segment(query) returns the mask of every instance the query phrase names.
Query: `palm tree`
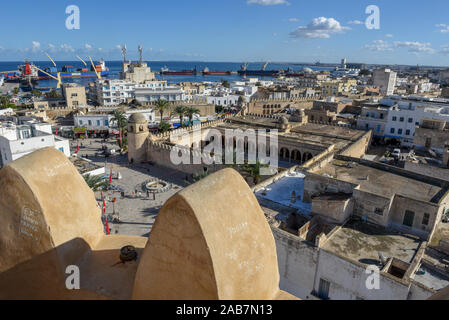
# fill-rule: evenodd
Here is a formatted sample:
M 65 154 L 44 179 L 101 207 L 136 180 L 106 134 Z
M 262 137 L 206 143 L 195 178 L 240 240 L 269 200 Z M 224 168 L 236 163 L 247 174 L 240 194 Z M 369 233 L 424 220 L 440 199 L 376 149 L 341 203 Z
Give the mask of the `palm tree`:
M 164 112 L 168 109 L 168 104 L 170 103 L 166 100 L 162 100 L 160 99 L 155 102 L 155 109 L 160 113 L 161 117 L 161 123 L 163 120 L 163 116 Z
M 159 132 L 164 133 L 172 129 L 171 124 L 165 121 L 161 121 L 158 128 L 159 130 Z
M 185 106 L 181 105 L 180 105 L 175 108 L 175 113 L 179 115 L 180 119 L 180 126 L 182 129 L 183 125 L 183 121 L 184 115 L 186 111 L 187 108 Z
M 262 164 L 258 159 L 257 162 L 254 164 L 245 164 L 242 168 L 242 170 L 248 173 L 253 178 L 254 182 L 257 185 L 259 183 L 261 174 L 261 170 L 262 168 L 266 168 L 270 166 L 269 164 Z
M 188 116 L 189 120 L 189 126 L 191 126 L 193 125 L 192 120 L 194 115 L 200 113 L 200 110 L 194 107 L 187 107 L 185 111 L 185 114 Z
M 124 112 L 117 109 L 118 110 L 115 110 L 113 114 L 113 119 L 112 117 L 111 122 L 116 122 L 119 128 L 120 137 L 119 142 L 119 147 L 122 148 L 122 141 L 123 133 L 127 125 L 127 120 L 126 116 Z
M 83 175 L 83 177 L 86 183 L 89 187 L 91 189 L 95 192 L 96 191 L 103 190 L 101 189 L 107 188 L 108 184 L 104 179 L 102 176 L 95 175 L 91 175 L 87 174 L 88 175 Z

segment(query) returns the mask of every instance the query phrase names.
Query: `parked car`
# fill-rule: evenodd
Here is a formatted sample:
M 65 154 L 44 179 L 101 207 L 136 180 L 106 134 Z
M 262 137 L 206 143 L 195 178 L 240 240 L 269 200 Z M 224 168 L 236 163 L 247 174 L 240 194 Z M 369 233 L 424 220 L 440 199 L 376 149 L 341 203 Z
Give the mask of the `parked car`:
M 394 149 L 394 150 L 391 155 L 393 157 L 396 159 L 398 159 L 399 158 L 401 154 L 401 150 L 399 149 Z

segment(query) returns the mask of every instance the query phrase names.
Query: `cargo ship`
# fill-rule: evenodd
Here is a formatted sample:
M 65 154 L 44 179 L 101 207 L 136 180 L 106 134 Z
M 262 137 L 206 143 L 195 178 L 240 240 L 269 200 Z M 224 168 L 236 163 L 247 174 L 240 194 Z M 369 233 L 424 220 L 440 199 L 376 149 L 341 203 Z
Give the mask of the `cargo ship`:
M 241 66 L 241 70 L 237 71 L 240 76 L 255 76 L 270 77 L 274 77 L 278 76 L 280 72 L 277 70 L 266 70 L 266 68 L 268 64 L 268 62 L 263 65 L 263 66 L 261 70 L 248 70 L 247 68 L 248 64 L 246 63 Z
M 51 76 L 57 77 L 58 73 L 60 73 L 61 78 L 82 78 L 97 77 L 97 73 L 102 77 L 109 76 L 109 70 L 106 66 L 104 60 L 100 60 L 98 65 L 95 65 L 95 70 L 93 66 L 89 67 L 91 68 L 86 68 L 76 69 L 72 66 L 64 66 L 59 70 L 55 67 L 51 67 L 43 68 L 44 71 L 48 73 L 47 75 L 39 70 L 37 76 L 39 80 L 48 79 L 52 78 L 48 74 L 53 75 Z
M 172 71 L 167 68 L 168 67 L 162 67 L 160 73 L 162 75 L 197 75 L 197 71 L 196 67 L 192 70 L 173 71 Z
M 205 75 L 231 75 L 232 73 L 232 71 L 210 71 L 207 67 L 203 69 L 202 74 Z

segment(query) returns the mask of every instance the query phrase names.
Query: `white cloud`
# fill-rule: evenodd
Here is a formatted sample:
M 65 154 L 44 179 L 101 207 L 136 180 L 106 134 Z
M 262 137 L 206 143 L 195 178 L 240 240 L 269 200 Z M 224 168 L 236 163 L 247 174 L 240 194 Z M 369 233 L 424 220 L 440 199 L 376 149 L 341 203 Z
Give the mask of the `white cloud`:
M 265 6 L 278 5 L 283 5 L 281 4 L 289 5 L 291 4 L 288 1 L 284 0 L 248 0 L 247 3 L 249 5 L 253 4 Z
M 361 25 L 365 23 L 359 20 L 351 20 L 353 21 L 349 21 L 348 24 Z
M 93 46 L 87 43 L 86 43 L 84 47 L 85 47 L 86 50 L 90 50 L 93 49 Z
M 438 52 L 445 55 L 449 55 L 449 45 L 443 45 L 442 47 L 441 45 L 441 50 Z
M 40 50 L 41 45 L 40 43 L 36 41 L 32 41 L 32 51 L 35 52 L 39 50 Z
M 291 18 L 287 20 L 290 22 L 297 22 L 300 20 L 296 18 Z
M 326 39 L 331 37 L 331 34 L 342 33 L 346 30 L 350 30 L 350 28 L 342 26 L 338 21 L 333 18 L 320 17 L 314 19 L 306 26 L 301 26 L 296 29 L 290 33 L 290 36 L 297 38 L 317 38 Z
M 389 38 L 393 38 L 394 36 L 391 34 L 386 34 L 385 37 Z
M 75 52 L 75 49 L 70 45 L 66 44 L 62 44 L 60 47 L 61 51 L 66 53 Z
M 393 51 L 392 45 L 383 40 L 374 40 L 372 43 L 364 46 L 365 49 L 373 51 Z
M 430 47 L 432 45 L 429 43 L 423 43 L 415 41 L 414 42 L 408 41 L 397 41 L 393 43 L 396 48 L 404 48 L 408 49 L 409 52 L 414 53 L 433 53 L 436 51 Z

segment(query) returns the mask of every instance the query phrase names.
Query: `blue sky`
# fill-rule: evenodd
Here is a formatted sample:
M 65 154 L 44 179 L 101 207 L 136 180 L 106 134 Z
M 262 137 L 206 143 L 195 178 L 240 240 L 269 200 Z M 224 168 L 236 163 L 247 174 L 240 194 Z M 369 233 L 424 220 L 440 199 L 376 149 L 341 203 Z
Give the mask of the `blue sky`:
M 145 50 L 144 58 L 148 60 L 251 61 L 336 62 L 345 56 L 350 62 L 449 65 L 449 4 L 448 0 L 414 1 L 396 0 L 392 1 L 336 0 L 307 1 L 303 0 L 162 0 L 119 1 L 113 0 L 30 0 L 14 1 L 4 0 L 0 6 L 1 17 L 0 60 L 20 60 L 26 58 L 34 60 L 47 60 L 42 51 L 47 51 L 57 60 L 74 60 L 76 55 L 118 60 L 122 57 L 117 45 L 127 43 L 130 58 L 137 58 L 137 45 L 142 44 Z M 380 30 L 368 30 L 364 23 L 367 17 L 364 9 L 369 5 L 377 5 L 380 9 Z M 80 30 L 69 30 L 65 27 L 66 9 L 70 5 L 77 5 L 80 9 Z

